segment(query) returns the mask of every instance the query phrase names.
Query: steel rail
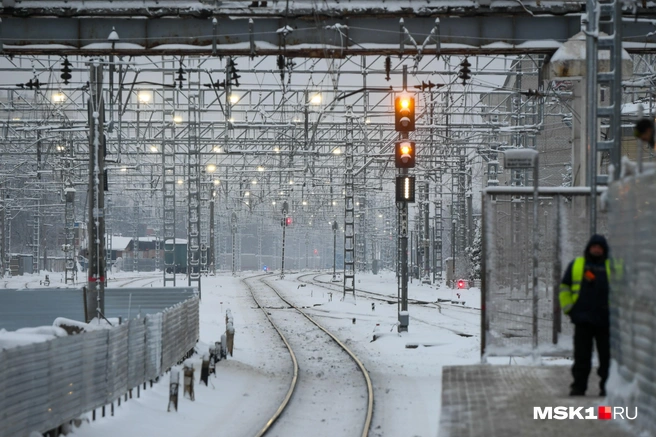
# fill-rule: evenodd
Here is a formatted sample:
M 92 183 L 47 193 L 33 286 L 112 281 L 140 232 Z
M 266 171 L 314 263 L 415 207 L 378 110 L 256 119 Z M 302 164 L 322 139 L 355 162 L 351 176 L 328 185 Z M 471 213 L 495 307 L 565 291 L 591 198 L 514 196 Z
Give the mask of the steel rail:
M 306 313 L 281 295 L 277 289 L 260 277 L 259 282 L 270 289 L 286 304 L 295 310 L 327 335 L 341 348 L 347 353 L 356 364 L 360 370 L 365 380 L 368 394 L 367 403 L 367 410 L 361 434 L 361 437 L 367 437 L 371 426 L 373 415 L 373 406 L 374 396 L 373 387 L 370 376 L 363 363 L 347 346 L 332 333 Z M 271 418 L 266 427 L 257 436 L 263 436 L 270 428 L 272 424 Z M 282 412 L 280 407 L 274 416 L 273 421 L 279 417 Z M 275 325 L 267 314 L 267 317 L 275 328 Z M 251 293 L 255 299 L 252 289 L 249 285 Z
M 317 275 L 313 274 L 308 274 L 297 277 L 297 280 L 304 283 L 314 285 L 333 291 L 341 291 L 341 286 L 317 279 L 319 276 L 326 275 L 322 273 Z M 371 299 L 387 302 L 398 300 L 397 296 L 383 294 L 356 288 L 356 293 L 360 293 L 368 296 L 367 297 Z M 437 305 L 448 302 L 449 300 L 438 302 L 424 301 L 416 299 L 408 299 L 408 302 L 412 304 L 422 305 L 431 308 L 437 308 L 430 305 Z M 478 313 L 481 309 L 465 306 L 452 305 L 448 307 L 460 310 L 471 310 Z M 314 275 L 311 281 L 308 281 L 300 279 Z M 332 285 L 339 288 L 339 290 L 328 287 Z
M 264 307 L 260 304 L 255 295 L 251 286 L 246 280 L 251 279 L 261 276 L 261 275 L 245 278 L 241 282 L 245 284 L 257 306 L 261 309 L 266 317 L 278 334 L 287 348 L 292 360 L 293 368 L 293 376 L 288 390 L 283 400 L 272 416 L 258 432 L 254 437 L 262 437 L 268 432 L 281 415 L 289 403 L 297 384 L 299 372 L 299 366 L 294 351 L 282 332 L 274 322 Z

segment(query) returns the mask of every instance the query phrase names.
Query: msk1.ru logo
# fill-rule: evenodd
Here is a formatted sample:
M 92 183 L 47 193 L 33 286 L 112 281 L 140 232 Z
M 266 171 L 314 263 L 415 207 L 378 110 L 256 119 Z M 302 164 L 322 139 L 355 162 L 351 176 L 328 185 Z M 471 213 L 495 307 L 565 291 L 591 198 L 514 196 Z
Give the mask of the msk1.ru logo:
M 582 407 L 572 407 L 558 406 L 556 407 L 534 407 L 534 419 L 551 420 L 585 419 L 602 420 L 622 419 L 635 420 L 638 414 L 638 410 L 635 406 L 632 416 L 629 407 L 598 406 L 597 408 L 591 407 L 586 408 Z

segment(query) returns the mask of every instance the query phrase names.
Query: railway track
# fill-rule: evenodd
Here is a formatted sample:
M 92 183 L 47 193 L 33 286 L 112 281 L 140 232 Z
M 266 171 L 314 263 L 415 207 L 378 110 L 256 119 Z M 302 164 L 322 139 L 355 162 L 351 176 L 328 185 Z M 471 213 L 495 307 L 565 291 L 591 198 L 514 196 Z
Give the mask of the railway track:
M 334 288 L 327 287 L 331 285 L 334 287 L 339 287 L 331 283 L 325 281 L 321 281 L 316 278 L 324 274 L 317 275 L 313 274 L 302 275 L 297 278 L 300 282 L 317 286 L 334 291 L 342 291 Z M 397 297 L 368 291 L 360 289 L 356 289 L 356 293 L 359 293 L 369 299 L 381 301 L 391 304 L 397 304 Z M 409 303 L 421 305 L 426 308 L 439 310 L 442 317 L 446 317 L 462 323 L 462 319 L 453 315 L 443 313 L 442 309 L 438 303 L 424 301 L 413 299 L 409 299 Z M 412 314 L 412 319 L 421 323 L 438 328 L 447 330 L 463 337 L 472 337 L 473 334 L 468 333 L 439 324 L 427 321 Z M 447 308 L 450 310 L 454 309 L 463 311 L 463 307 L 449 305 Z M 303 278 L 314 275 L 311 281 L 301 280 Z M 469 313 L 480 314 L 480 310 L 474 309 Z M 470 309 L 469 307 L 464 307 L 464 311 Z
M 353 402 L 359 401 L 363 396 L 356 381 L 355 375 L 360 374 L 367 392 L 367 400 L 360 431 L 356 434 L 363 437 L 368 436 L 373 414 L 373 388 L 369 374 L 363 364 L 351 350 L 333 334 L 318 323 L 315 319 L 283 297 L 275 287 L 270 284 L 261 275 L 241 280 L 250 292 L 256 304 L 263 312 L 285 345 L 292 359 L 293 373 L 288 391 L 277 409 L 255 436 L 260 437 L 276 431 L 276 436 L 300 435 L 295 427 L 300 425 L 312 429 L 312 435 L 354 435 L 355 422 L 352 414 L 363 409 L 353 407 Z M 355 366 L 350 367 L 344 363 L 345 353 Z M 284 306 L 273 315 L 269 308 L 281 308 L 281 300 Z M 336 428 L 342 427 L 343 433 Z
M 128 285 L 133 284 L 136 282 L 141 281 L 147 281 L 152 278 L 150 278 L 141 276 L 135 276 L 137 277 L 133 277 L 121 278 L 117 280 L 114 280 L 114 282 L 121 281 L 120 285 L 115 286 L 118 288 L 124 288 Z M 141 287 L 145 287 L 145 286 L 153 283 L 159 280 L 158 276 L 157 278 L 153 279 L 148 282 L 144 283 Z M 122 282 L 123 280 L 127 280 L 126 282 Z
M 334 291 L 341 291 L 342 287 L 329 282 L 316 279 L 326 274 L 318 274 L 313 273 L 311 274 L 302 275 L 297 278 L 300 282 L 315 285 Z M 382 301 L 389 303 L 397 303 L 397 297 L 395 296 L 370 291 L 356 288 L 355 292 L 372 299 Z M 446 301 L 440 302 L 432 302 L 409 298 L 408 301 L 410 304 L 414 304 L 436 309 L 442 309 L 439 305 L 441 303 L 446 303 Z M 477 308 L 455 305 L 449 305 L 449 308 L 452 308 L 478 314 L 481 311 Z M 314 276 L 310 281 L 301 279 L 309 276 Z

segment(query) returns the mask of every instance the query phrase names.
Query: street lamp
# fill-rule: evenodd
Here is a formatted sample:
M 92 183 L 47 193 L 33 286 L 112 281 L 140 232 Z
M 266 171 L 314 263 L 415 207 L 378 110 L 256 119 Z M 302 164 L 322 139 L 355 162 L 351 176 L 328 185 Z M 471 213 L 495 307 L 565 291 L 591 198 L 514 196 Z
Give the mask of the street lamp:
M 152 93 L 148 91 L 139 91 L 137 95 L 137 97 L 138 103 L 145 104 L 149 104 L 152 100 Z
M 52 99 L 53 103 L 57 104 L 61 104 L 62 103 L 66 100 L 66 96 L 62 93 L 61 92 L 57 92 L 52 95 Z

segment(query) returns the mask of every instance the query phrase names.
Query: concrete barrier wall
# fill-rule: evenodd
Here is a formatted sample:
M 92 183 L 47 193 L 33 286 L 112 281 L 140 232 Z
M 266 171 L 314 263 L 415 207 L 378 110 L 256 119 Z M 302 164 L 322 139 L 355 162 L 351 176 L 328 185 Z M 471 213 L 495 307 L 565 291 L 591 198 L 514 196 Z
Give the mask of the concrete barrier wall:
M 32 431 L 45 432 L 78 417 L 84 413 L 115 401 L 130 389 L 155 378 L 175 364 L 196 344 L 199 335 L 198 298 L 192 297 L 160 313 L 148 314 L 145 318 L 133 319 L 119 326 L 6 349 L 0 350 L 0 437 L 27 437 Z
M 646 431 L 648 435 L 656 435 L 656 291 L 654 287 L 656 283 L 656 173 L 650 173 L 628 178 L 613 184 L 608 192 L 609 226 L 611 252 L 619 266 L 613 280 L 611 296 L 611 375 L 608 383 L 609 405 L 630 407 L 633 415 L 633 408 L 638 406 L 638 417 L 635 424 Z

